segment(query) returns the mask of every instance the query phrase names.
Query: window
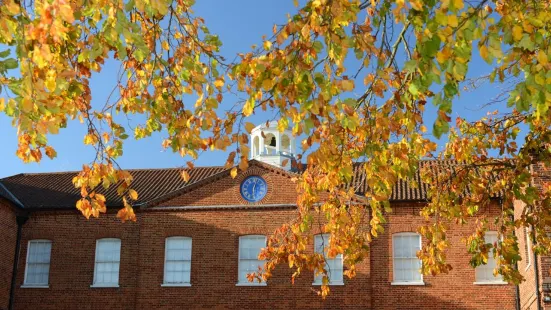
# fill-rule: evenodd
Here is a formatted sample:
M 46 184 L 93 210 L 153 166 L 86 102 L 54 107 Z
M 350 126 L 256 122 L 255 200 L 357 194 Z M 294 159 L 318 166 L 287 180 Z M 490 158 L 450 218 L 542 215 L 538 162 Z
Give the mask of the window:
M 504 283 L 501 275 L 494 276 L 493 271 L 496 266 L 496 260 L 493 255 L 495 249 L 492 249 L 488 255 L 487 264 L 483 264 L 475 268 L 475 272 L 476 284 L 500 283 Z M 497 232 L 493 231 L 487 231 L 484 237 L 486 243 L 489 243 L 493 244 L 497 242 L 498 236 Z
M 24 284 L 23 286 L 47 287 L 49 283 L 49 276 L 50 262 L 52 242 L 48 240 L 31 240 L 28 244 L 26 266 Z
M 329 246 L 330 236 L 329 234 L 320 234 L 315 236 L 314 244 L 316 253 L 323 253 L 326 263 L 325 269 L 327 270 L 330 285 L 343 285 L 343 255 L 339 254 L 333 258 L 329 258 L 327 255 L 326 250 Z M 314 285 L 322 285 L 323 273 L 315 274 Z
M 239 254 L 238 277 L 238 285 L 266 285 L 265 283 L 249 282 L 247 278 L 247 274 L 259 271 L 259 267 L 263 267 L 264 262 L 258 259 L 258 256 L 262 248 L 266 247 L 266 237 L 262 235 L 249 235 L 247 236 L 241 236 L 239 239 Z
M 421 248 L 421 236 L 416 233 L 398 233 L 393 235 L 392 239 L 393 249 L 393 280 L 392 284 L 423 284 L 423 279 L 421 272 L 420 274 L 421 261 L 416 254 Z
M 163 286 L 185 286 L 190 284 L 191 264 L 191 255 L 192 239 L 188 237 L 168 237 L 165 242 L 165 256 L 164 279 Z
M 532 259 L 532 245 L 530 233 L 531 231 L 532 230 L 527 227 L 524 228 L 525 238 L 525 247 L 526 265 L 525 270 L 527 270 L 530 268 Z
M 120 239 L 108 238 L 96 240 L 96 254 L 93 287 L 118 287 L 119 281 L 120 253 L 121 247 L 121 243 Z

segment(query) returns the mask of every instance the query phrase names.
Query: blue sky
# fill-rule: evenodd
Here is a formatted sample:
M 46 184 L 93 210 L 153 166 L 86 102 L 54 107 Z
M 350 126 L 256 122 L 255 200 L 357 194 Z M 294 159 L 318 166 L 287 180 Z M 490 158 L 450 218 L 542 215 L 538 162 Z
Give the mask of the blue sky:
M 271 35 L 273 23 L 282 24 L 286 21 L 287 12 L 293 14 L 296 10 L 292 1 L 272 0 L 237 0 L 233 1 L 203 0 L 197 2 L 195 9 L 196 14 L 203 17 L 211 32 L 219 35 L 223 43 L 222 53 L 228 60 L 232 60 L 238 52 L 247 52 L 253 44 L 261 44 L 263 35 Z M 24 164 L 15 154 L 17 143 L 16 128 L 11 126 L 11 120 L 0 112 L 0 177 L 27 172 L 45 172 L 79 170 L 82 165 L 93 160 L 95 154 L 92 148 L 83 144 L 83 138 L 86 130 L 84 126 L 75 121 L 69 123 L 67 128 L 61 130 L 59 134 L 49 137 L 50 143 L 57 151 L 58 157 L 52 160 L 45 157 L 41 163 Z M 161 143 L 164 133 L 156 133 L 152 137 L 136 141 L 130 138 L 125 141 L 124 154 L 117 162 L 124 168 L 156 168 L 185 166 L 186 159 L 169 150 L 163 150 Z M 480 106 L 496 94 L 498 90 L 492 84 L 471 93 L 464 93 L 454 104 L 453 119 L 458 116 L 473 118 L 478 118 L 486 112 L 478 110 Z M 106 98 L 113 84 L 109 82 L 110 71 L 114 75 L 118 67 L 107 62 L 103 71 L 92 78 L 91 82 L 93 101 L 100 102 Z M 200 166 L 223 165 L 226 159 L 225 153 L 217 152 L 205 152 L 195 164 Z M 470 67 L 469 76 L 474 77 L 489 73 L 489 66 L 476 56 Z M 429 106 L 426 119 L 430 130 L 435 109 Z M 248 121 L 263 123 L 267 119 L 257 116 Z M 440 140 L 440 145 L 446 141 Z

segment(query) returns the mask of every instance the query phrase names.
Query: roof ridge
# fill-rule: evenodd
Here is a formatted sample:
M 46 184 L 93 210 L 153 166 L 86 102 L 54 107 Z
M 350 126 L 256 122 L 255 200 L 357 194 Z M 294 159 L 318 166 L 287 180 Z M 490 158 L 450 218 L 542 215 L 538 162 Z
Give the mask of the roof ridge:
M 199 169 L 226 168 L 220 165 L 214 166 L 197 166 L 193 168 L 185 167 L 178 167 L 156 168 L 138 168 L 122 169 L 131 172 L 134 171 L 150 171 L 173 170 L 183 170 L 181 169 L 188 170 Z M 12 178 L 19 176 L 24 176 L 45 175 L 68 174 L 75 173 L 79 173 L 79 170 L 70 170 L 68 171 L 64 171 L 42 172 L 38 172 L 20 173 L 5 177 L 0 179 L 0 180 L 4 180 Z

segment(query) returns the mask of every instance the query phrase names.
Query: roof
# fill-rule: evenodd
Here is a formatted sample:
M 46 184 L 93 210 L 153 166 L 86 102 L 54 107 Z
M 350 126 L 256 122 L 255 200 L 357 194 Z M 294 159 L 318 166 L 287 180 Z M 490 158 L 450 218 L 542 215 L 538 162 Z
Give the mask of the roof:
M 72 172 L 40 173 L 20 174 L 0 179 L 0 196 L 20 205 L 27 209 L 57 209 L 74 208 L 75 202 L 80 198 L 80 190 L 74 187 L 71 179 L 78 174 L 77 170 Z M 173 197 L 177 195 L 184 194 L 189 190 L 201 185 L 200 182 L 212 178 L 222 177 L 229 169 L 219 166 L 215 167 L 196 167 L 192 169 L 173 168 L 163 169 L 146 169 L 128 170 L 134 178 L 132 186 L 139 194 L 139 199 L 136 204 L 143 204 L 162 201 L 167 197 Z M 418 172 L 410 179 L 396 181 L 390 201 L 427 201 L 428 184 L 422 183 L 420 173 Z M 363 195 L 367 190 L 367 185 L 364 167 L 364 163 L 359 163 L 354 166 L 354 176 L 348 187 L 353 187 L 358 195 Z M 112 186 L 107 190 L 100 188 L 99 192 L 105 195 L 107 206 L 114 207 L 122 206 L 122 202 L 116 191 L 117 186 Z M 457 162 L 449 161 L 423 160 L 419 163 L 421 167 L 428 167 L 433 170 L 440 171 L 443 167 L 458 166 Z M 181 170 L 187 170 L 190 176 L 189 182 L 185 182 L 181 176 Z M 252 160 L 258 165 L 280 170 L 276 167 Z
M 24 207 L 30 209 L 47 209 L 74 208 L 76 201 L 80 199 L 80 190 L 74 187 L 72 180 L 78 173 L 76 170 L 69 172 L 43 173 L 29 173 L 19 174 L 1 179 L 0 181 L 13 196 L 17 197 Z M 139 194 L 139 199 L 135 204 L 141 204 L 191 185 L 201 180 L 226 170 L 224 167 L 196 167 L 192 169 L 171 168 L 165 169 L 144 169 L 128 170 L 134 178 L 132 186 Z M 113 207 L 122 206 L 121 198 L 117 194 L 117 186 L 111 186 L 106 190 L 101 189 L 97 191 L 105 195 L 107 205 Z M 187 170 L 191 179 L 186 183 L 181 176 L 181 170 Z M 0 196 L 10 198 L 2 191 L 0 186 Z

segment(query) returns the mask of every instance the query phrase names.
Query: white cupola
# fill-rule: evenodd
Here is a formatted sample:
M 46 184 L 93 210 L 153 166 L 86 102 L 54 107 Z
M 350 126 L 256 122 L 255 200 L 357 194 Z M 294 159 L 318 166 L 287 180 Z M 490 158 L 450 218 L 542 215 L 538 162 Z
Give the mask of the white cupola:
M 292 130 L 286 129 L 282 132 L 278 130 L 276 121 L 272 121 L 266 127 L 266 124 L 260 125 L 254 128 L 251 132 L 251 159 L 255 159 L 259 161 L 279 167 L 287 170 L 291 170 L 291 165 L 295 152 L 295 141 L 291 131 Z M 286 159 L 285 166 L 283 165 Z

